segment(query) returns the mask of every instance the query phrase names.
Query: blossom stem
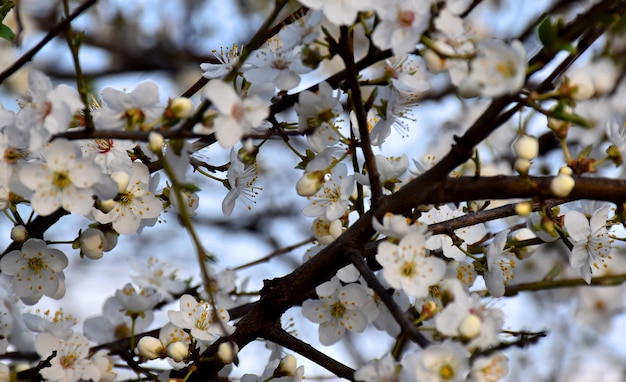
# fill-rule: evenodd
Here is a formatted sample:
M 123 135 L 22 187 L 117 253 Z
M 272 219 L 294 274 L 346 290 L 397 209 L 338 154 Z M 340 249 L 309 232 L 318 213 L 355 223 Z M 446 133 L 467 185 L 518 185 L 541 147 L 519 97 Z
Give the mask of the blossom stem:
M 354 264 L 368 284 L 369 287 L 373 289 L 376 294 L 383 302 L 405 333 L 422 348 L 428 347 L 430 343 L 417 329 L 411 320 L 410 320 L 393 299 L 392 295 L 390 295 L 374 273 L 366 264 L 358 251 L 354 249 L 347 249 L 346 254 L 349 260 Z
M 89 132 L 95 130 L 93 119 L 89 106 L 89 102 L 88 98 L 87 89 L 79 58 L 79 52 L 81 36 L 75 34 L 71 28 L 71 24 L 67 24 L 65 31 L 66 39 L 71 52 L 75 68 L 77 87 L 82 103 L 83 101 L 84 107 L 85 129 Z M 66 19 L 70 17 L 69 6 L 69 0 L 64 0 L 63 5 Z

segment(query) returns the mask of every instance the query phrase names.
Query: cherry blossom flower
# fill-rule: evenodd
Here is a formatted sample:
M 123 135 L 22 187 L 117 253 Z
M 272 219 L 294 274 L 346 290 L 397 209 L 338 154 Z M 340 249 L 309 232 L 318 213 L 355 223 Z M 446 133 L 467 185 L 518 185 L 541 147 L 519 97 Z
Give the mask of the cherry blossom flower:
M 61 308 L 50 315 L 50 311 L 46 311 L 42 314 L 36 314 L 26 313 L 22 315 L 25 324 L 28 329 L 34 332 L 40 333 L 42 332 L 50 334 L 58 338 L 64 339 L 72 336 L 73 332 L 72 327 L 77 324 L 77 319 L 70 314 L 66 315 Z M 39 310 L 36 312 L 40 313 Z
M 182 293 L 186 289 L 187 285 L 185 281 L 178 278 L 176 269 L 172 269 L 171 265 L 154 257 L 150 257 L 145 265 L 137 262 L 132 259 L 128 261 L 130 265 L 140 275 L 131 276 L 132 280 L 139 285 L 145 287 L 149 286 L 153 288 L 162 296 L 165 301 L 173 301 L 173 295 Z
M 41 72 L 33 70 L 29 74 L 29 86 L 30 94 L 25 105 L 18 113 L 15 122 L 15 127 L 22 132 L 26 132 L 30 138 L 29 150 L 34 152 L 42 148 L 53 134 L 57 134 L 67 130 L 74 113 L 84 107 L 76 90 L 64 85 L 60 85 L 54 88 L 50 79 Z
M 382 186 L 391 191 L 395 191 L 395 184 L 401 182 L 399 178 L 407 171 L 409 164 L 407 155 L 403 154 L 402 156 L 394 157 L 386 157 L 382 155 L 376 155 L 375 157 L 376 167 L 379 173 L 379 179 Z M 361 184 L 369 186 L 370 184 L 368 174 L 361 174 L 357 173 L 355 176 L 356 181 Z
M 254 186 L 254 182 L 258 179 L 258 168 L 256 163 L 245 165 L 239 158 L 236 150 L 231 149 L 230 157 L 231 161 L 227 173 L 227 177 L 230 188 L 222 203 L 222 211 L 225 216 L 230 216 L 234 208 L 236 200 L 241 197 L 251 202 L 261 188 Z
M 209 82 L 204 93 L 205 97 L 211 101 L 218 111 L 218 115 L 214 121 L 215 133 L 218 141 L 224 148 L 230 148 L 240 139 L 245 135 L 251 132 L 253 128 L 262 124 L 262 123 L 269 114 L 269 110 L 265 101 L 257 96 L 252 96 L 241 99 L 232 86 L 220 80 L 214 80 Z
M 83 159 L 80 151 L 74 143 L 63 139 L 57 139 L 51 143 L 43 155 L 44 163 L 26 163 L 20 168 L 19 179 L 26 187 L 35 192 L 31 198 L 31 206 L 38 213 L 42 215 L 49 215 L 61 207 L 69 212 L 87 215 L 93 206 L 93 195 L 107 199 L 114 196 L 116 188 L 114 183 L 109 177 L 105 176 L 98 166 L 91 160 Z
M 400 239 L 410 232 L 409 231 L 413 229 L 417 229 L 418 225 L 410 224 L 410 220 L 405 217 L 401 215 L 397 215 L 389 213 L 386 213 L 383 217 L 382 223 L 378 221 L 374 216 L 372 223 L 373 228 L 381 234 L 391 238 Z
M 346 329 L 352 332 L 359 333 L 364 331 L 367 325 L 368 321 L 367 317 L 362 308 L 366 301 L 366 296 L 365 291 L 361 285 L 355 284 L 341 285 L 338 278 L 335 277 L 329 281 L 319 285 L 315 290 L 320 299 L 316 300 L 310 299 L 303 302 L 302 307 L 302 313 L 304 317 L 315 323 L 319 323 L 320 325 L 318 330 L 320 343 L 324 345 L 331 345 L 339 341 L 345 334 Z
M 484 274 L 485 283 L 490 293 L 494 297 L 500 297 L 504 295 L 506 285 L 514 276 L 513 270 L 515 266 L 516 259 L 510 253 L 510 251 L 504 249 L 507 240 L 508 230 L 498 232 L 494 238 L 492 243 L 488 245 L 486 250 L 487 266 L 488 270 Z
M 300 366 L 294 371 L 293 375 L 286 375 L 281 372 L 281 368 L 280 364 L 281 360 L 277 359 L 271 359 L 268 363 L 263 372 L 261 376 L 259 376 L 252 374 L 246 374 L 241 377 L 241 382 L 264 382 L 268 381 L 277 382 L 298 382 L 302 381 L 304 373 L 304 366 Z
M 102 90 L 101 95 L 105 105 L 103 108 L 95 109 L 93 112 L 94 123 L 98 129 L 112 130 L 127 129 L 125 130 L 145 129 L 162 115 L 164 107 L 159 105 L 159 89 L 157 84 L 152 81 L 143 81 L 134 90 L 129 93 L 108 87 Z
M 65 294 L 65 277 L 63 271 L 68 266 L 68 260 L 64 253 L 57 249 L 49 248 L 43 240 L 31 238 L 25 242 L 20 250 L 14 250 L 4 255 L 0 261 L 0 269 L 5 275 L 12 276 L 11 289 L 21 298 L 24 303 L 31 305 L 37 302 L 43 296 L 59 299 Z
M 444 256 L 459 261 L 463 261 L 466 257 L 465 253 L 454 244 L 451 237 L 445 234 L 431 236 L 426 242 L 426 247 L 431 250 L 442 249 Z M 420 217 L 420 223 L 430 224 L 442 222 L 461 216 L 465 216 L 461 209 L 452 209 L 447 205 L 442 205 L 427 212 Z M 463 250 L 467 248 L 467 243 L 472 244 L 477 242 L 482 239 L 485 234 L 485 228 L 483 224 L 478 224 L 471 226 L 457 229 L 453 232 L 458 238 L 464 240 L 460 246 Z
M 369 0 L 299 0 L 300 3 L 312 9 L 321 10 L 326 18 L 333 24 L 341 26 L 342 25 L 349 25 L 353 23 L 356 17 L 358 12 L 371 8 L 373 1 Z
M 428 295 L 428 288 L 441 280 L 445 273 L 446 266 L 444 260 L 427 255 L 425 244 L 426 239 L 425 234 L 425 227 L 420 227 L 419 229 L 413 230 L 403 237 L 397 245 L 386 241 L 379 244 L 376 259 L 383 267 L 383 275 L 385 279 L 391 287 L 404 290 L 409 295 L 418 298 L 424 297 Z
M 385 74 L 389 79 L 393 87 L 400 92 L 411 93 L 421 93 L 426 91 L 430 88 L 430 84 L 428 80 L 425 76 L 425 69 L 422 61 L 415 55 L 410 54 L 402 56 L 394 56 L 386 60 L 384 68 Z
M 125 310 L 127 314 L 140 316 L 144 315 L 146 311 L 151 311 L 161 299 L 161 297 L 155 289 L 151 287 L 142 287 L 138 292 L 131 283 L 127 283 L 123 288 L 116 290 L 115 297 L 121 307 Z
M 381 20 L 380 24 L 376 28 L 372 36 L 373 43 L 381 50 L 392 48 L 394 55 L 401 55 L 409 53 L 416 49 L 416 45 L 420 39 L 423 32 L 427 29 L 430 19 L 430 8 L 431 4 L 430 0 L 393 0 L 381 3 L 379 2 L 375 3 L 375 8 Z
M 242 50 L 236 44 L 231 48 L 226 48 L 226 50 L 220 48 L 219 55 L 216 50 L 211 51 L 213 55 L 220 63 L 203 63 L 199 66 L 203 71 L 202 76 L 209 79 L 221 78 L 231 71 L 238 62 Z M 250 65 L 245 65 L 243 69 L 244 69 Z
M 382 358 L 369 361 L 368 363 L 358 368 L 354 373 L 354 379 L 357 381 L 371 382 L 390 381 L 398 381 L 400 368 L 398 363 L 395 361 L 390 353 L 386 353 Z
M 306 15 L 283 27 L 278 34 L 281 44 L 282 50 L 289 50 L 300 45 L 307 45 L 312 43 L 316 40 L 320 33 L 320 27 L 323 17 L 323 13 L 318 10 L 310 10 Z
M 333 88 L 326 82 L 321 82 L 317 93 L 307 90 L 305 90 L 299 93 L 299 102 L 295 104 L 295 109 L 298 115 L 298 123 L 300 131 L 305 132 L 312 132 L 323 123 L 333 123 L 334 119 L 342 113 L 342 107 L 337 96 L 333 96 Z
M 461 85 L 461 87 L 470 88 L 478 93 L 486 96 L 495 97 L 516 92 L 522 88 L 525 82 L 526 74 L 526 52 L 522 43 L 517 40 L 507 43 L 501 40 L 491 39 L 486 39 L 479 42 L 477 48 L 477 55 L 470 63 L 471 70 L 469 75 Z
M 143 221 L 156 218 L 160 215 L 162 208 L 162 202 L 150 191 L 150 176 L 149 171 L 146 165 L 135 161 L 132 165 L 133 170 L 131 174 L 121 173 L 117 173 L 125 176 L 126 181 L 121 182 L 119 196 L 112 200 L 106 201 L 104 211 L 93 207 L 92 212 L 95 220 L 102 224 L 112 223 L 114 229 L 121 234 L 129 234 L 136 233 Z
M 87 338 L 80 334 L 75 334 L 69 338 L 65 339 L 61 339 L 46 333 L 41 333 L 37 335 L 35 343 L 35 349 L 40 356 L 45 359 L 49 357 L 56 351 L 56 356 L 50 360 L 50 366 L 41 369 L 40 373 L 43 378 L 50 381 L 69 382 L 77 382 L 81 380 L 90 380 L 98 381 L 100 378 L 100 371 L 91 361 L 87 359 L 89 352 L 89 342 Z
M 132 162 L 127 152 L 131 151 L 136 144 L 128 140 L 122 140 L 107 138 L 100 138 L 81 142 L 81 148 L 85 158 L 91 158 L 107 175 L 117 171 L 132 172 Z
M 440 382 L 460 382 L 465 380 L 470 370 L 469 359 L 467 352 L 460 343 L 447 340 L 441 344 L 436 344 L 418 352 L 409 354 L 403 361 L 404 368 L 414 379 L 419 381 Z
M 573 242 L 574 246 L 570 256 L 570 267 L 579 269 L 582 276 L 586 283 L 590 284 L 593 269 L 599 270 L 608 257 L 610 259 L 612 240 L 606 227 L 606 223 L 609 209 L 609 205 L 607 204 L 602 207 L 594 211 L 589 221 L 581 212 L 575 211 L 570 211 L 565 214 L 564 221 L 564 226 Z
M 105 302 L 102 309 L 102 315 L 88 318 L 84 321 L 83 328 L 84 334 L 92 341 L 98 344 L 103 344 L 131 336 L 131 325 L 132 327 L 131 317 L 127 315 L 123 306 L 119 303 L 115 297 L 109 297 Z M 154 316 L 153 311 L 149 310 L 144 312 L 143 316 L 137 317 L 134 324 L 135 332 L 138 333 L 145 331 L 152 322 Z
M 441 334 L 452 337 L 463 337 L 469 349 L 485 349 L 499 342 L 499 334 L 504 324 L 504 316 L 502 311 L 496 308 L 485 306 L 478 294 L 469 294 L 458 279 L 445 279 L 442 283 L 442 295 L 447 295 L 451 301 L 435 316 L 435 327 Z
M 228 324 L 230 317 L 228 311 L 220 307 L 216 312 L 213 307 L 203 301 L 197 302 L 193 296 L 189 295 L 183 295 L 180 299 L 180 311 L 168 310 L 168 317 L 172 323 L 182 329 L 190 329 L 190 334 L 194 339 L 212 342 L 220 336 L 231 335 L 234 331 L 234 327 Z
M 488 382 L 499 381 L 505 378 L 509 372 L 509 365 L 508 367 L 509 360 L 505 354 L 500 351 L 496 351 L 488 356 L 479 356 L 473 361 L 469 377 L 470 382 Z
M 306 206 L 303 211 L 306 216 L 317 217 L 321 217 L 327 221 L 331 221 L 339 218 L 345 214 L 349 204 L 349 199 L 355 189 L 356 185 L 354 179 L 354 175 L 347 175 L 348 170 L 346 164 L 340 163 L 334 167 L 334 168 L 318 192 L 308 199 L 312 201 L 310 205 Z
M 251 67 L 244 72 L 244 77 L 249 81 L 253 83 L 264 82 L 269 82 L 273 83 L 275 87 L 281 90 L 289 90 L 294 88 L 299 84 L 301 79 L 300 75 L 311 71 L 314 69 L 303 64 L 300 56 L 301 48 L 297 47 L 286 50 L 281 46 L 281 42 L 278 38 L 274 38 L 267 43 L 268 48 L 262 48 L 252 53 L 247 62 Z

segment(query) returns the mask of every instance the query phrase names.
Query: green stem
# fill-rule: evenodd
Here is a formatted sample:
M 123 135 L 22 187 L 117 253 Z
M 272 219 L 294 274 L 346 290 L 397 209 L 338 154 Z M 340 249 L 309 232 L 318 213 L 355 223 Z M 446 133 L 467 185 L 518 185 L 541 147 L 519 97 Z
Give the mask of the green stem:
M 89 105 L 87 90 L 79 58 L 79 44 L 77 43 L 75 35 L 71 27 L 71 24 L 68 24 L 66 30 L 66 39 L 71 52 L 75 68 L 77 87 L 81 100 L 85 106 L 83 110 L 85 119 L 85 129 L 90 132 L 95 130 L 95 128 Z M 65 17 L 69 18 L 70 14 L 69 9 L 69 0 L 63 0 Z

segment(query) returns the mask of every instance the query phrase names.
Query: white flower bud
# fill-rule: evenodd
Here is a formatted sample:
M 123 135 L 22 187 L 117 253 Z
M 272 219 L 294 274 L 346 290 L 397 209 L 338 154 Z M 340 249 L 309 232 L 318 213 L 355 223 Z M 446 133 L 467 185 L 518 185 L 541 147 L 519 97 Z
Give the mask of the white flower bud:
M 149 133 L 148 140 L 148 147 L 152 152 L 156 153 L 160 153 L 162 150 L 164 144 L 164 140 L 163 136 L 159 133 L 153 131 Z
M 521 259 L 525 259 L 531 256 L 535 252 L 539 245 L 529 245 L 531 246 L 517 247 L 513 249 L 513 250 L 517 257 Z M 522 241 L 537 238 L 533 231 L 527 228 L 523 228 L 518 230 L 512 238 L 516 241 Z
M 464 339 L 470 339 L 474 338 L 480 334 L 482 325 L 482 321 L 478 316 L 474 314 L 470 314 L 463 320 L 459 327 L 459 332 Z
M 531 163 L 529 160 L 518 158 L 515 162 L 514 166 L 516 171 L 522 175 L 527 175 L 530 167 L 531 167 Z
M 516 203 L 515 210 L 516 214 L 523 217 L 529 216 L 532 212 L 532 203 L 528 202 L 521 202 L 517 204 Z
M 572 98 L 576 100 L 585 100 L 590 98 L 594 95 L 595 91 L 595 87 L 589 70 L 581 69 L 577 70 L 568 77 L 568 84 L 571 89 L 572 87 Z
M 575 185 L 575 181 L 571 175 L 564 173 L 560 173 L 554 178 L 553 178 L 550 184 L 550 190 L 552 194 L 558 197 L 568 197 Z
M 295 376 L 297 368 L 297 362 L 296 358 L 292 355 L 288 355 L 283 357 L 280 362 L 273 375 L 277 377 L 290 376 Z
M 116 171 L 111 174 L 111 178 L 117 183 L 118 187 L 118 193 L 123 193 L 126 191 L 130 178 L 129 174 L 124 171 Z
M 21 225 L 16 225 L 18 226 L 14 226 L 11 230 L 10 236 L 13 241 L 19 242 L 23 242 L 27 240 L 28 238 L 28 232 L 25 226 Z
M 317 173 L 307 173 L 302 176 L 298 181 L 296 185 L 296 190 L 299 195 L 307 197 L 313 195 L 318 192 L 322 185 L 322 180 Z
M 223 342 L 218 346 L 217 355 L 218 360 L 225 364 L 229 364 L 233 362 L 238 353 L 239 349 L 236 343 L 232 342 Z
M 160 340 L 154 337 L 144 336 L 138 341 L 137 346 L 137 350 L 140 356 L 149 360 L 151 360 L 162 357 L 164 352 L 164 347 Z
M 559 169 L 559 174 L 570 175 L 570 177 L 573 173 L 573 170 L 569 167 L 568 166 L 564 166 Z
M 185 118 L 189 117 L 192 113 L 194 106 L 192 102 L 189 98 L 183 97 L 178 97 L 170 101 L 170 108 L 175 118 Z
M 515 142 L 514 146 L 514 150 L 518 158 L 525 159 L 529 161 L 535 158 L 538 154 L 539 146 L 539 142 L 535 137 L 531 136 L 523 135 Z
M 105 200 L 97 200 L 96 203 L 96 208 L 105 213 L 107 213 L 112 210 L 115 206 L 115 201 L 112 199 L 109 199 Z
M 115 232 L 106 232 L 104 233 L 105 239 L 105 245 L 103 249 L 104 253 L 112 250 L 116 245 L 118 241 L 118 238 L 119 234 Z
M 93 260 L 100 259 L 103 255 L 104 249 L 106 242 L 105 236 L 103 232 L 98 229 L 93 228 L 89 228 L 81 233 L 79 239 L 80 251 L 82 255 L 88 258 Z
M 167 351 L 167 355 L 171 358 L 176 362 L 182 361 L 189 356 L 189 351 L 188 347 L 185 343 L 178 341 L 168 344 Z

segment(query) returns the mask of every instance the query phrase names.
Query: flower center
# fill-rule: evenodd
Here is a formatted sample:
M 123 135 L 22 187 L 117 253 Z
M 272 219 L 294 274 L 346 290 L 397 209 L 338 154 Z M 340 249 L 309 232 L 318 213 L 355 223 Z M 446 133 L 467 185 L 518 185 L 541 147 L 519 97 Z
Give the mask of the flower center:
M 58 172 L 54 172 L 53 176 L 53 180 L 52 182 L 57 188 L 62 190 L 71 185 L 72 184 L 71 180 L 67 171 L 60 171 Z
M 231 108 L 231 115 L 236 121 L 240 121 L 243 117 L 244 115 L 244 109 L 242 104 L 238 103 L 234 103 Z
M 28 267 L 36 274 L 38 274 L 44 267 L 44 263 L 42 259 L 38 257 L 33 257 L 35 258 L 30 258 L 28 261 Z
M 402 265 L 401 270 L 401 275 L 405 277 L 412 277 L 415 273 L 415 262 L 413 261 L 409 261 L 411 262 L 406 262 Z
M 125 192 L 121 194 L 120 193 L 118 202 L 122 205 L 125 206 L 127 206 L 131 204 L 134 198 L 134 195 L 130 192 Z
M 510 60 L 506 60 L 506 61 L 497 63 L 496 66 L 496 70 L 503 76 L 507 78 L 511 78 L 512 77 L 516 74 L 516 67 L 514 63 Z
M 409 10 L 399 10 L 397 20 L 399 24 L 403 27 L 410 27 L 413 23 L 415 19 L 415 13 Z
M 346 311 L 346 307 L 339 301 L 335 301 L 331 306 L 330 312 L 333 317 L 339 318 L 343 317 Z
M 117 325 L 114 329 L 114 336 L 117 340 L 118 339 L 126 338 L 131 335 L 129 327 L 124 323 Z
M 61 357 L 60 363 L 63 368 L 71 368 L 73 364 L 77 357 L 76 356 L 73 352 L 72 354 L 71 354 Z
M 447 380 L 453 379 L 455 375 L 455 371 L 454 367 L 448 364 L 443 364 L 439 370 L 439 375 L 442 379 Z
M 107 153 L 111 151 L 113 149 L 114 143 L 113 139 L 106 138 L 104 139 L 95 139 L 95 140 L 99 153 Z

